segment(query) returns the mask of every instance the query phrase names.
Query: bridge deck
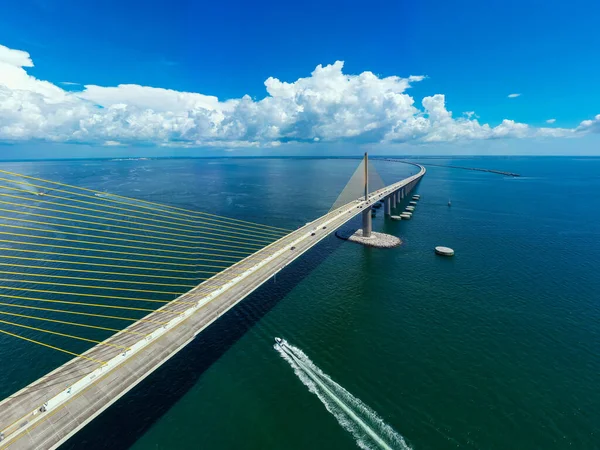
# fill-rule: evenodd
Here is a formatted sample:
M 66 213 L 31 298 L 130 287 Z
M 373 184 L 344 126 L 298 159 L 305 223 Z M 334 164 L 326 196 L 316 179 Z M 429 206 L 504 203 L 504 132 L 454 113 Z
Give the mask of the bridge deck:
M 368 202 L 357 200 L 342 206 L 282 238 L 223 271 L 149 315 L 109 338 L 104 342 L 129 347 L 144 339 L 140 335 L 127 333 L 133 331 L 147 335 L 163 333 L 154 338 L 147 337 L 143 347 L 123 354 L 123 349 L 98 344 L 83 355 L 98 361 L 119 361 L 115 365 L 98 374 L 99 364 L 82 358 L 75 358 L 0 403 L 0 432 L 4 432 L 4 440 L 0 442 L 0 448 L 21 449 L 42 449 L 55 448 L 117 400 L 188 343 L 201 331 L 283 268 L 371 204 L 404 187 L 414 185 L 426 172 L 421 166 L 419 173 L 397 183 L 372 193 Z M 167 322 L 178 317 L 174 313 L 189 313 L 174 325 L 165 326 L 155 322 Z M 70 392 L 64 390 L 83 379 L 86 384 Z M 43 412 L 39 412 L 39 408 L 50 400 L 51 405 Z

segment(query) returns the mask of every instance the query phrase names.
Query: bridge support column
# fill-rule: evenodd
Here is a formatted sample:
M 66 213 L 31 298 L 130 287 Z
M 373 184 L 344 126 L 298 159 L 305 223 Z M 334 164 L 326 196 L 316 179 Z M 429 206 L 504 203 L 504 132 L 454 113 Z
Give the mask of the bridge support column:
M 391 207 L 395 209 L 397 206 L 397 193 L 395 192 L 391 194 Z
M 366 238 L 371 237 L 372 227 L 371 207 L 368 207 L 363 211 L 362 216 L 362 235 Z
M 401 194 L 401 199 L 404 199 L 405 195 L 405 190 L 403 187 L 400 192 Z
M 390 216 L 391 214 L 391 200 L 390 196 L 387 196 L 384 201 L 385 214 L 386 216 Z

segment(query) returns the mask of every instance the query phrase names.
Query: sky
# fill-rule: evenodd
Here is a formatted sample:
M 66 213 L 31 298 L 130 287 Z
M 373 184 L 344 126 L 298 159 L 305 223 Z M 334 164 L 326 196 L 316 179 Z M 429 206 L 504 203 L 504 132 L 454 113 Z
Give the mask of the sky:
M 188 0 L 75 2 L 70 0 L 6 0 L 0 15 L 0 159 L 123 156 L 185 156 L 359 153 L 366 149 L 377 154 L 555 154 L 600 155 L 600 35 L 597 31 L 600 3 L 591 0 L 559 1 L 506 0 L 502 2 L 422 0 L 418 2 L 392 1 L 305 1 L 205 2 Z

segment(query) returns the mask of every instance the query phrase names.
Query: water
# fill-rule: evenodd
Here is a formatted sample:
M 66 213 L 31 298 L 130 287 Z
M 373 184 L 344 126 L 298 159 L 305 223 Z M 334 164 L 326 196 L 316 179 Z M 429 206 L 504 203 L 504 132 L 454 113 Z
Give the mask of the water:
M 456 158 L 451 164 L 520 172 L 524 177 L 518 178 L 432 166 L 417 190 L 422 197 L 411 221 L 385 222 L 379 213 L 373 229 L 401 236 L 404 246 L 390 250 L 367 249 L 329 237 L 244 301 L 63 447 L 99 449 L 148 448 L 357 449 L 356 440 L 306 387 L 272 347 L 273 336 L 283 336 L 306 353 L 322 372 L 371 408 L 415 450 L 460 448 L 487 449 L 600 449 L 597 425 L 600 421 L 599 360 L 600 279 L 597 268 L 600 263 L 600 158 L 491 158 Z M 123 195 L 294 228 L 328 211 L 359 161 L 278 159 L 268 160 L 215 160 L 7 163 L 2 168 Z M 0 388 L 5 396 L 64 361 L 63 355 L 0 336 Z M 399 163 L 379 163 L 376 168 L 388 184 L 413 172 Z M 437 244 L 455 248 L 455 258 L 436 257 L 432 251 Z

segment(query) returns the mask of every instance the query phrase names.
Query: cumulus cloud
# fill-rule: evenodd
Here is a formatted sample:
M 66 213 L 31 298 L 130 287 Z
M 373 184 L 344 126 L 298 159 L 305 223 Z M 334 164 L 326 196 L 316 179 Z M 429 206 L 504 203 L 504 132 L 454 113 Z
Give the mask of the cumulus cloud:
M 600 114 L 594 117 L 594 119 L 590 120 L 586 120 L 582 121 L 580 125 L 578 126 L 576 130 L 580 132 L 587 132 L 600 133 Z
M 516 98 L 522 95 L 519 93 L 512 93 L 508 95 L 508 98 Z
M 0 45 L 0 61 L 6 64 L 11 65 L 15 67 L 33 67 L 33 63 L 30 57 L 29 53 L 19 50 L 11 49 L 7 47 Z
M 223 101 L 212 95 L 129 84 L 110 86 L 85 85 L 79 90 L 65 90 L 55 84 L 35 78 L 27 73 L 26 68 L 33 67 L 33 61 L 27 52 L 0 46 L 0 141 L 18 141 L 36 139 L 49 141 L 92 143 L 108 146 L 147 143 L 164 146 L 244 148 L 257 146 L 272 147 L 284 142 L 327 142 L 348 140 L 367 143 L 392 142 L 426 143 L 462 140 L 565 136 L 596 131 L 600 118 L 585 122 L 575 129 L 537 128 L 506 119 L 496 126 L 480 123 L 472 110 L 456 117 L 447 109 L 445 96 L 441 94 L 425 97 L 419 103 L 407 93 L 412 85 L 426 79 L 422 75 L 380 77 L 368 71 L 355 75 L 343 73 L 343 62 L 317 66 L 310 76 L 287 82 L 271 77 L 265 81 L 266 96 L 258 101 L 247 96 Z

